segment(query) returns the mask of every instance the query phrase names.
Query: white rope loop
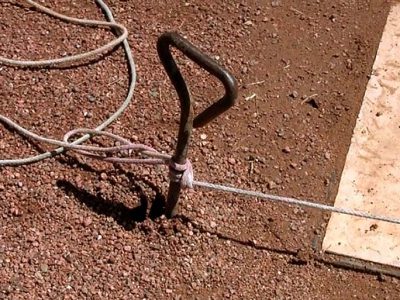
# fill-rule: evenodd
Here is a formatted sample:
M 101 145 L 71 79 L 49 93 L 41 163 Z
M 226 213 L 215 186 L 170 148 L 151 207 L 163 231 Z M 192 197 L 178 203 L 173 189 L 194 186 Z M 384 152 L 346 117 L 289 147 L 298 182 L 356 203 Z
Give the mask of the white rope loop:
M 49 15 L 65 21 L 88 26 L 107 26 L 122 31 L 121 36 L 106 45 L 95 50 L 80 54 L 56 59 L 37 61 L 25 61 L 8 59 L 0 56 L 0 63 L 13 65 L 19 67 L 46 67 L 53 65 L 68 63 L 81 60 L 104 52 L 110 50 L 122 42 L 127 59 L 130 75 L 130 79 L 128 93 L 124 101 L 118 109 L 107 119 L 101 124 L 94 129 L 100 131 L 104 129 L 108 126 L 121 115 L 132 101 L 136 80 L 136 68 L 129 44 L 126 39 L 127 35 L 127 31 L 125 27 L 116 23 L 110 10 L 106 4 L 101 0 L 95 0 L 101 8 L 109 21 L 110 22 L 73 18 L 56 12 L 32 1 L 25 0 L 37 9 Z M 54 156 L 63 153 L 66 149 L 66 144 L 61 141 L 40 136 L 20 126 L 8 118 L 0 114 L 0 121 L 15 129 L 19 133 L 38 141 L 48 143 L 59 146 L 59 148 L 35 156 L 15 159 L 6 159 L 0 160 L 0 166 L 17 166 L 37 162 Z M 87 134 L 72 143 L 72 145 L 78 145 L 89 139 L 91 136 Z M 71 150 L 71 144 L 67 147 Z
M 112 49 L 123 42 L 128 37 L 128 31 L 123 25 L 113 22 L 109 22 L 85 19 L 80 19 L 71 17 L 58 13 L 35 2 L 30 0 L 26 0 L 27 2 L 38 10 L 43 12 L 49 15 L 64 21 L 85 26 L 107 27 L 115 29 L 120 33 L 119 37 L 104 45 L 94 50 L 79 54 L 60 58 L 44 60 L 18 60 L 10 59 L 0 56 L 0 63 L 18 67 L 44 67 L 55 66 L 83 60 L 106 52 Z

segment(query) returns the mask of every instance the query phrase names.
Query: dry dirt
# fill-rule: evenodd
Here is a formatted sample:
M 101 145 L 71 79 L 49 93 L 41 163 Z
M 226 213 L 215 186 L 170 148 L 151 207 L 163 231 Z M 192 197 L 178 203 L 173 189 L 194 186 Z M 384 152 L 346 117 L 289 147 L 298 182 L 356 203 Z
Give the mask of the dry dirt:
M 71 153 L 28 166 L 0 168 L 0 299 L 372 299 L 397 299 L 400 289 L 399 279 L 334 266 L 335 257 L 321 255 L 319 250 L 329 214 L 201 190 L 186 192 L 181 201 L 179 217 L 168 221 L 152 208 L 154 202 L 163 203 L 168 184 L 166 167 L 154 168 L 112 165 L 87 159 Z M 107 1 L 117 18 L 130 32 L 129 39 L 137 64 L 139 79 L 133 104 L 108 130 L 169 153 L 174 149 L 179 111 L 177 98 L 158 60 L 155 46 L 157 38 L 163 31 L 176 30 L 235 74 L 240 86 L 238 105 L 217 121 L 194 133 L 190 155 L 197 179 L 314 200 L 323 203 L 333 203 L 352 132 L 390 4 L 385 0 L 241 1 L 151 1 Z M 76 68 L 30 70 L 0 66 L 0 112 L 39 134 L 61 138 L 66 131 L 78 127 L 94 127 L 119 106 L 126 93 L 128 78 L 123 52 L 120 48 L 99 61 Z M 0 0 L 0 56 L 34 59 L 56 57 L 92 49 L 113 37 L 107 30 L 81 27 L 64 23 L 10 1 Z M 223 91 L 215 81 L 198 68 L 181 58 L 198 110 L 216 99 Z M 0 126 L 0 158 L 10 158 L 31 155 L 49 147 L 31 142 Z M 52 1 L 44 1 L 47 6 L 71 16 L 104 19 L 94 1 Z

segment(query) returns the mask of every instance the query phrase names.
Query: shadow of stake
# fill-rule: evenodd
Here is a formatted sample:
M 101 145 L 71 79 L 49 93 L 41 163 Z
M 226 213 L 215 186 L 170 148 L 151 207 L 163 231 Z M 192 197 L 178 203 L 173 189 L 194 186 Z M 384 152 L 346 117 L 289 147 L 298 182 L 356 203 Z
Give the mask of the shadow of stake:
M 147 216 L 147 212 L 149 204 L 149 199 L 143 191 L 141 187 L 136 184 L 131 188 L 139 195 L 140 204 L 136 207 L 132 208 L 127 207 L 124 203 L 111 201 L 99 195 L 94 195 L 83 189 L 77 187 L 68 181 L 64 180 L 59 180 L 56 185 L 68 194 L 73 196 L 91 210 L 96 213 L 107 217 L 111 217 L 121 226 L 126 230 L 131 230 L 136 227 L 136 224 L 145 220 Z M 148 216 L 154 218 L 159 217 L 158 212 L 163 210 L 163 208 L 165 201 L 164 197 L 157 192 Z

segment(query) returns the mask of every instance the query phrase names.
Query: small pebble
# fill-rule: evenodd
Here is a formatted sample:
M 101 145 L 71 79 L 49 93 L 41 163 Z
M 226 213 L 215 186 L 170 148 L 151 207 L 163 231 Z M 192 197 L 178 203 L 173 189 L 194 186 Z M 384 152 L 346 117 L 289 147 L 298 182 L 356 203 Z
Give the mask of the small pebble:
M 297 98 L 299 94 L 298 93 L 295 89 L 294 91 L 292 91 L 289 95 L 290 97 L 295 99 L 296 98 Z
M 92 218 L 89 217 L 83 220 L 83 224 L 86 228 L 87 227 L 91 225 L 93 221 Z
M 288 146 L 287 146 L 281 150 L 285 153 L 290 153 L 291 151 L 290 147 Z
M 324 155 L 325 159 L 330 160 L 331 156 L 332 155 L 328 152 L 324 152 L 326 153 Z
M 35 277 L 39 280 L 43 280 L 43 278 L 42 274 L 38 271 L 35 273 Z
M 17 208 L 11 208 L 11 209 L 10 211 L 12 215 L 17 217 L 22 215 L 23 214 L 22 211 L 21 211 Z
M 273 181 L 272 180 L 268 182 L 267 186 L 269 190 L 271 190 L 277 188 L 277 184 Z
M 44 273 L 48 272 L 48 265 L 46 264 L 41 264 L 40 266 L 40 270 Z
M 271 2 L 271 6 L 274 7 L 276 7 L 280 6 L 281 2 L 280 0 L 272 0 Z

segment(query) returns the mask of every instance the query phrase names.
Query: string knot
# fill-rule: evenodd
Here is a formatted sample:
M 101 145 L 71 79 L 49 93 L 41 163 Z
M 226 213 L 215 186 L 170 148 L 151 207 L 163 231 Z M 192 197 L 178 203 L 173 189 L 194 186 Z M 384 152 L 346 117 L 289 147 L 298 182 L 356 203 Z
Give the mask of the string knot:
M 171 180 L 177 182 L 181 182 L 181 184 L 182 188 L 186 188 L 193 189 L 193 181 L 194 177 L 193 172 L 193 168 L 191 162 L 187 159 L 185 164 L 179 164 L 175 162 L 171 159 L 169 162 L 169 176 Z

